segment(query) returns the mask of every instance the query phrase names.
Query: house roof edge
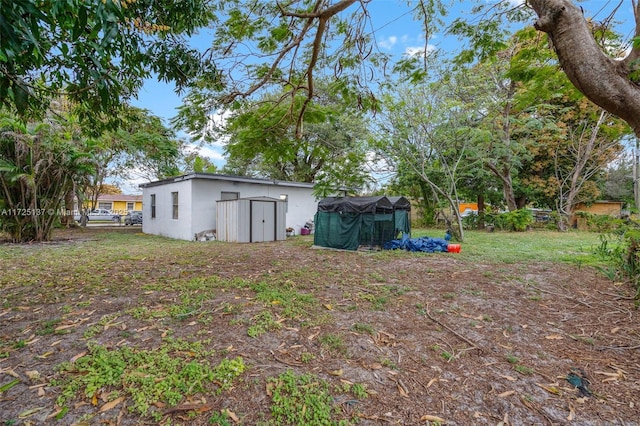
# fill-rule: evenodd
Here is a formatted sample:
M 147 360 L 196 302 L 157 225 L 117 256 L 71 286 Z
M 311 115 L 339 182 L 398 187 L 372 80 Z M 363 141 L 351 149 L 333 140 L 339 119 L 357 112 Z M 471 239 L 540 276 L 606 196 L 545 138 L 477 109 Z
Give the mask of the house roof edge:
M 299 182 L 285 181 L 270 179 L 248 177 L 229 175 L 210 173 L 191 173 L 187 174 L 176 176 L 155 181 L 139 184 L 139 188 L 145 188 L 159 186 L 166 184 L 196 179 L 228 181 L 250 183 L 268 185 L 292 187 L 311 188 L 315 187 L 313 183 Z

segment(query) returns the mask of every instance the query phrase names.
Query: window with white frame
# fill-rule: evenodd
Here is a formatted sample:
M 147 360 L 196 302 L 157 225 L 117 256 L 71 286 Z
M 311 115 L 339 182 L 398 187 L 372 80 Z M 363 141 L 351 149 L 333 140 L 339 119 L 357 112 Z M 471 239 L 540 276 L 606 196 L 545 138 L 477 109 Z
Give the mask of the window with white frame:
M 99 202 L 98 205 L 98 209 L 111 210 L 112 210 L 113 204 L 112 202 Z
M 172 203 L 172 218 L 174 219 L 178 219 L 178 192 L 173 192 L 171 193 Z
M 152 219 L 156 218 L 156 194 L 151 194 L 150 197 L 151 217 Z

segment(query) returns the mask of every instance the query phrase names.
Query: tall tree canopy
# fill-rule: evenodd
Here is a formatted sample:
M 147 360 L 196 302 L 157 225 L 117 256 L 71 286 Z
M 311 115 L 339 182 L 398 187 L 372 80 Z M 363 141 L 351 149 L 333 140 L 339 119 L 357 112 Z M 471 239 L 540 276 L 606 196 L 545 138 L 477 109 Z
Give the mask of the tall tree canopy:
M 462 241 L 464 237 L 462 223 L 459 211 L 460 200 L 458 187 L 461 179 L 471 176 L 473 170 L 479 168 L 478 155 L 473 152 L 470 133 L 475 117 L 467 111 L 472 108 L 471 103 L 465 103 L 451 96 L 455 88 L 451 80 L 441 78 L 436 82 L 431 84 L 397 88 L 385 96 L 385 108 L 384 119 L 379 121 L 379 142 L 376 149 L 386 161 L 398 167 L 407 167 L 429 186 L 435 199 L 442 202 L 442 206 L 449 206 L 457 223 L 448 225 L 454 236 Z
M 486 60 L 469 70 L 462 69 L 463 77 L 458 77 L 458 97 L 473 99 L 482 106 L 476 109 L 478 118 L 476 135 L 479 151 L 484 153 L 483 162 L 499 179 L 502 184 L 507 206 L 510 211 L 524 206 L 527 202 L 534 201 L 545 207 L 556 206 L 563 216 L 568 216 L 577 202 L 589 202 L 598 196 L 595 179 L 622 148 L 620 142 L 629 129 L 622 120 L 617 119 L 589 101 L 572 85 L 553 59 L 553 53 L 534 30 L 529 28 L 517 32 L 509 41 L 508 45 L 493 58 Z M 615 40 L 604 34 L 604 39 L 614 45 Z
M 223 131 L 228 141 L 225 146 L 228 162 L 225 168 L 237 174 L 254 175 L 274 179 L 315 183 L 318 195 L 325 196 L 335 192 L 336 188 L 352 188 L 355 193 L 366 184 L 368 173 L 366 168 L 368 148 L 367 140 L 369 135 L 367 121 L 361 112 L 343 106 L 341 98 L 330 94 L 326 82 L 318 82 L 319 92 L 314 101 L 308 104 L 304 122 L 305 130 L 301 137 L 295 137 L 296 117 L 306 101 L 302 96 L 291 111 L 288 106 L 273 104 L 272 100 L 279 97 L 271 95 L 252 103 L 245 103 L 231 114 L 227 121 Z
M 201 129 L 211 113 L 238 98 L 249 97 L 277 86 L 286 88 L 288 96 L 281 96 L 280 102 L 291 101 L 302 93 L 308 101 L 299 109 L 297 135 L 301 135 L 306 107 L 316 94 L 315 82 L 318 76 L 331 76 L 335 81 L 334 89 L 343 93 L 353 106 L 374 109 L 378 106 L 372 87 L 383 73 L 398 69 L 409 73 L 412 80 L 424 78 L 427 52 L 426 45 L 435 32 L 444 32 L 442 18 L 447 12 L 447 5 L 439 0 L 423 0 L 405 3 L 422 24 L 425 37 L 425 49 L 422 56 L 405 58 L 391 66 L 390 57 L 376 50 L 375 35 L 367 9 L 371 3 L 353 0 L 303 0 L 286 2 L 255 1 L 227 1 L 228 11 L 220 20 L 210 52 L 224 72 L 219 85 L 197 85 L 189 94 L 183 114 L 189 116 L 192 123 L 199 120 Z M 535 23 L 536 28 L 547 33 L 561 64 L 570 80 L 585 96 L 606 110 L 625 119 L 640 134 L 640 87 L 637 80 L 639 49 L 637 42 L 627 52 L 614 52 L 599 44 L 593 35 L 592 28 L 579 7 L 569 0 L 533 0 L 514 7 L 513 2 L 505 0 L 496 3 L 474 2 L 473 12 L 482 17 L 477 25 L 459 20 L 449 27 L 449 32 L 469 39 L 470 49 L 461 53 L 460 60 L 484 59 L 503 50 L 508 33 L 505 29 L 509 21 Z M 637 23 L 640 21 L 640 10 L 635 0 L 631 0 Z M 635 36 L 640 35 L 640 25 L 636 25 Z
M 23 114 L 32 113 L 41 114 L 48 107 L 50 99 L 62 95 L 71 100 L 83 118 L 113 118 L 118 116 L 105 114 L 119 107 L 122 102 L 136 95 L 146 77 L 155 72 L 160 80 L 172 80 L 179 88 L 183 88 L 201 72 L 206 72 L 210 79 L 215 78 L 215 67 L 189 45 L 187 37 L 200 27 L 206 26 L 214 20 L 217 9 L 213 3 L 206 0 L 188 0 L 161 2 L 146 0 L 109 0 L 97 1 L 75 0 L 0 0 L 0 106 L 8 106 Z
M 124 98 L 135 95 L 143 78 L 154 72 L 163 80 L 174 80 L 180 89 L 197 79 L 187 101 L 192 118 L 207 119 L 210 112 L 242 97 L 250 97 L 277 87 L 286 89 L 289 95 L 281 99 L 293 101 L 301 93 L 306 99 L 298 113 L 297 135 L 301 136 L 303 117 L 316 93 L 315 82 L 318 76 L 332 76 L 336 82 L 334 89 L 343 93 L 351 105 L 375 109 L 377 105 L 370 86 L 386 68 L 388 56 L 378 53 L 368 11 L 371 2 L 352 0 L 293 0 L 288 2 L 256 0 L 185 0 L 177 2 L 159 2 L 151 0 L 58 1 L 46 0 L 1 0 L 3 14 L 0 20 L 0 102 L 26 112 L 46 103 L 47 95 L 63 91 L 83 106 L 85 115 L 115 106 Z M 637 80 L 640 43 L 634 43 L 624 57 L 613 58 L 594 38 L 589 23 L 578 6 L 572 0 L 530 0 L 515 8 L 510 0 L 494 3 L 475 1 L 474 13 L 484 14 L 478 25 L 460 22 L 450 28 L 456 34 L 468 36 L 476 56 L 484 57 L 501 49 L 505 33 L 502 18 L 531 22 L 536 14 L 535 28 L 548 34 L 561 65 L 572 83 L 596 104 L 627 121 L 640 136 L 640 87 Z M 441 0 L 418 0 L 404 3 L 422 25 L 426 43 L 435 32 L 442 30 L 441 19 L 449 6 Z M 186 39 L 198 28 L 214 28 L 210 49 L 200 53 L 191 49 Z M 640 33 L 640 7 L 636 0 L 630 0 L 634 12 L 636 41 Z M 414 70 L 414 78 L 424 72 L 408 59 L 397 66 Z
M 98 137 L 91 138 L 89 150 L 93 166 L 92 172 L 76 187 L 78 198 L 82 198 L 78 204 L 82 205 L 85 198 L 89 199 L 91 208 L 96 208 L 99 196 L 104 194 L 103 188 L 107 181 L 120 183 L 127 180 L 143 179 L 147 181 L 164 178 L 170 176 L 180 174 L 180 165 L 185 155 L 182 141 L 176 137 L 175 132 L 165 127 L 161 119 L 146 110 L 132 107 L 125 107 L 118 116 L 119 127 L 104 132 Z
M 640 6 L 636 0 L 631 0 L 636 23 L 635 32 L 636 39 L 628 54 L 622 58 L 615 58 L 606 53 L 596 41 L 581 8 L 569 0 L 528 0 L 528 3 L 539 17 L 534 25 L 536 29 L 547 33 L 564 71 L 573 85 L 595 104 L 626 121 L 634 130 L 636 135 L 640 137 L 640 69 L 640 39 Z
M 8 232 L 14 242 L 49 240 L 53 227 L 64 214 L 60 209 L 63 199 L 67 193 L 72 192 L 77 179 L 91 172 L 93 167 L 85 140 L 75 126 L 67 121 L 50 120 L 46 123 L 25 125 L 0 109 L 0 205 L 1 209 L 0 230 Z

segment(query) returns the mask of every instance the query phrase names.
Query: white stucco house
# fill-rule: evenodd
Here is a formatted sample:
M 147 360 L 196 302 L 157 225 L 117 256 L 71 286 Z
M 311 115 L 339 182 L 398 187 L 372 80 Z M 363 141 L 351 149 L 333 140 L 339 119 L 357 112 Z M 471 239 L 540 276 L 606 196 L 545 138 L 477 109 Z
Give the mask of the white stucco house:
M 173 238 L 187 240 L 199 239 L 204 233 L 211 233 L 218 228 L 217 213 L 220 209 L 218 201 L 239 200 L 240 209 L 245 205 L 255 206 L 255 211 L 268 213 L 266 221 L 273 220 L 277 229 L 276 236 L 283 235 L 285 228 L 293 228 L 296 235 L 300 235 L 300 229 L 313 219 L 317 209 L 317 200 L 313 193 L 313 183 L 292 182 L 206 173 L 193 173 L 151 182 L 140 185 L 143 192 L 143 232 Z M 278 206 L 275 215 L 271 219 L 271 208 L 262 208 L 269 205 Z M 280 216 L 283 210 L 285 218 Z M 243 204 L 242 200 L 250 200 Z

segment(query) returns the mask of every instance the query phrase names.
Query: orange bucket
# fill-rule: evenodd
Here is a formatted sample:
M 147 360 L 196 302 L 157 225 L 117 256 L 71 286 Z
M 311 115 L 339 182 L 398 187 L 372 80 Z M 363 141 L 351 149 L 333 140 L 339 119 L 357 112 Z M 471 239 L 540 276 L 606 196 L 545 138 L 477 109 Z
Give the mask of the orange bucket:
M 448 252 L 453 253 L 460 253 L 461 247 L 461 245 L 459 244 L 448 244 L 447 249 Z

